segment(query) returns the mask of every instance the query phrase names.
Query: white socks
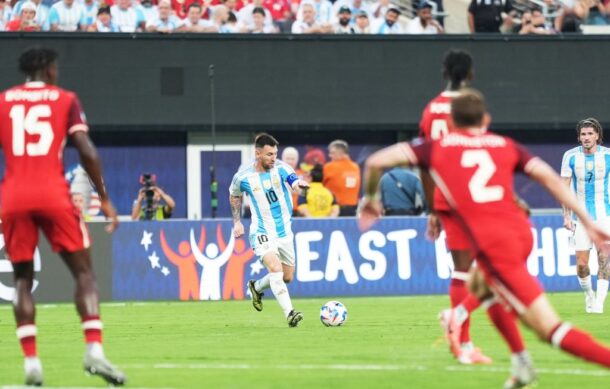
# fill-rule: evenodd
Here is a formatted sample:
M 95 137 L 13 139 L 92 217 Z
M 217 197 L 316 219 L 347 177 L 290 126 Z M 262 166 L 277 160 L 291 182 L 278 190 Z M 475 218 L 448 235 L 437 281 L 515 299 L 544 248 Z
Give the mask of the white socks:
M 584 293 L 591 297 L 595 296 L 592 287 L 591 278 L 590 274 L 588 277 L 582 278 L 578 277 L 579 283 Z
M 260 293 L 261 292 L 262 292 L 270 287 L 270 272 L 263 277 L 254 282 L 254 286 L 256 291 Z
M 105 359 L 105 357 L 102 344 L 95 342 L 91 343 L 87 343 L 86 346 L 86 351 L 87 355 L 96 359 Z
M 278 302 L 284 313 L 285 317 L 288 317 L 289 313 L 293 310 L 293 308 L 288 291 L 287 287 L 283 279 L 283 272 L 274 272 L 268 274 L 271 289 Z
M 596 301 L 598 308 L 603 310 L 603 306 L 608 292 L 609 282 L 608 280 L 600 279 L 598 278 L 597 282 Z

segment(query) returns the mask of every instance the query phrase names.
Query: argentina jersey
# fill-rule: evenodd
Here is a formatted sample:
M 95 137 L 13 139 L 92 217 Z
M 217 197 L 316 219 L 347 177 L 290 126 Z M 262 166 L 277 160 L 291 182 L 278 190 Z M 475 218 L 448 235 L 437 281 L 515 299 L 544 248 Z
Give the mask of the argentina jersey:
M 243 192 L 249 195 L 252 218 L 250 229 L 250 236 L 264 234 L 270 237 L 284 237 L 292 235 L 291 225 L 293 205 L 290 188 L 298 179 L 292 167 L 281 161 L 277 160 L 273 168 L 266 172 L 257 172 L 254 163 L 238 171 L 233 178 L 229 191 L 231 196 L 241 196 Z
M 578 146 L 565 152 L 562 160 L 561 173 L 562 177 L 571 179 L 571 186 L 578 199 L 584 204 L 589 215 L 595 220 L 602 220 L 610 217 L 609 179 L 610 169 L 610 149 L 599 145 L 596 152 L 592 154 L 585 154 L 582 147 Z

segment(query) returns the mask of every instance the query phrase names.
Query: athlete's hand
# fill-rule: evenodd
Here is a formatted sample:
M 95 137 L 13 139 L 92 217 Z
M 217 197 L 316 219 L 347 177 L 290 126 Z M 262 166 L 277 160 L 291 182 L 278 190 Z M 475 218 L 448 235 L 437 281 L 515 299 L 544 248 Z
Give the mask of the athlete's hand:
M 425 234 L 426 238 L 433 241 L 439 238 L 441 230 L 442 230 L 439 219 L 437 215 L 431 212 L 428 217 L 426 233 Z
M 105 199 L 101 201 L 101 208 L 102 212 L 107 218 L 111 222 L 104 229 L 109 233 L 114 232 L 118 227 L 119 222 L 118 219 L 117 212 L 111 201 L 109 199 Z
M 610 254 L 610 234 L 602 228 L 594 223 L 591 223 L 585 227 L 588 235 L 597 248 L 606 254 Z
M 237 238 L 241 237 L 244 233 L 244 227 L 240 220 L 234 223 L 234 230 L 233 228 L 234 237 Z
M 380 218 L 381 214 L 382 206 L 380 201 L 375 199 L 365 199 L 361 210 L 358 222 L 359 227 L 361 231 L 366 231 L 370 229 L 376 222 Z

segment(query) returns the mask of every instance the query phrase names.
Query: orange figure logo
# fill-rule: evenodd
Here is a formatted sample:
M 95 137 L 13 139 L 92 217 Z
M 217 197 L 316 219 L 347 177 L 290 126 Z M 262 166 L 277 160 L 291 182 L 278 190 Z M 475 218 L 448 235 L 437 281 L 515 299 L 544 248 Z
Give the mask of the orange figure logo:
M 179 243 L 178 250 L 179 253 L 175 253 L 169 246 L 166 240 L 165 235 L 162 229 L 160 235 L 162 249 L 167 259 L 178 268 L 180 289 L 180 300 L 190 300 L 188 299 L 198 300 L 200 291 L 199 280 L 197 270 L 195 265 L 196 261 L 195 257 L 192 252 L 190 243 L 186 240 Z M 205 230 L 202 225 L 200 239 L 197 246 L 201 252 L 205 243 Z
M 225 273 L 222 296 L 223 300 L 230 300 L 232 295 L 234 299 L 244 299 L 244 267 L 247 262 L 251 260 L 254 254 L 253 250 L 247 246 L 246 241 L 242 238 L 235 240 L 235 246 L 233 254 L 228 263 Z M 219 241 L 220 246 L 224 251 L 224 241 Z

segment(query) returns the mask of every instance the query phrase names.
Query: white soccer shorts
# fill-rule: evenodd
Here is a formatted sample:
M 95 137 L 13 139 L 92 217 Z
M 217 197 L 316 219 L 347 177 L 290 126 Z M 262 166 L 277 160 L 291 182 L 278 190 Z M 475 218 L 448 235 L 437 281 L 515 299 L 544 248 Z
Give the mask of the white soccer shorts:
M 574 243 L 574 247 L 575 251 L 588 251 L 593 248 L 593 244 L 586 232 L 582 224 L 578 221 L 572 222 L 576 225 L 575 229 L 573 233 Z M 604 219 L 602 220 L 595 221 L 595 223 L 602 227 L 606 231 L 610 232 L 610 219 Z
M 250 242 L 255 254 L 261 261 L 264 256 L 270 252 L 275 252 L 278 256 L 281 262 L 289 266 L 295 266 L 294 234 L 291 234 L 283 238 L 271 237 L 264 234 L 255 234 L 250 237 Z

